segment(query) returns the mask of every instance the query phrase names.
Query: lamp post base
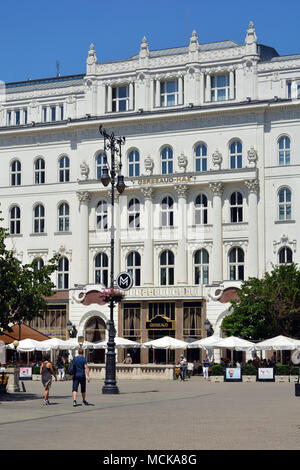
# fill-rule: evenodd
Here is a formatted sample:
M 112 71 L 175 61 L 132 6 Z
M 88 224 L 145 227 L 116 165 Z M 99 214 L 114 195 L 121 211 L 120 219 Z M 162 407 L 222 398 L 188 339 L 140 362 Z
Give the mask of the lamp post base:
M 117 385 L 109 385 L 105 384 L 102 389 L 102 394 L 119 394 L 119 389 Z

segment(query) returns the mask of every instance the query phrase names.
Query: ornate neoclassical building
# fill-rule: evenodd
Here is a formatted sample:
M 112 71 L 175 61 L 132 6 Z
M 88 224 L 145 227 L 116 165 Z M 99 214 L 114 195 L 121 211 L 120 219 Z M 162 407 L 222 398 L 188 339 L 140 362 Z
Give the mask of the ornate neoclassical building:
M 261 276 L 275 264 L 294 261 L 299 263 L 299 209 L 296 203 L 300 198 L 300 55 L 280 56 L 275 49 L 258 43 L 254 27 L 250 22 L 243 45 L 228 41 L 200 43 L 194 31 L 188 46 L 150 51 L 145 37 L 138 54 L 127 59 L 106 63 L 98 61 L 93 44 L 89 48 L 85 74 L 9 83 L 4 86 L 0 106 L 0 196 L 2 216 L 10 234 L 8 244 L 24 264 L 38 258 L 40 264 L 60 252 L 59 269 L 54 279 L 58 291 L 49 301 L 50 308 L 46 317 L 34 325 L 49 335 L 65 337 L 67 320 L 75 324 L 80 335 L 91 341 L 104 338 L 108 307 L 99 304 L 98 292 L 109 282 L 110 250 L 110 193 L 100 182 L 104 161 L 103 139 L 99 133 L 100 124 L 117 135 L 126 137 L 122 160 L 126 191 L 115 200 L 115 272 L 130 271 L 135 283 L 116 312 L 117 335 L 143 341 L 167 334 L 181 339 L 205 337 L 204 321 L 208 318 L 217 334 L 237 289 L 248 276 Z M 138 360 L 152 361 L 151 352 L 144 350 Z

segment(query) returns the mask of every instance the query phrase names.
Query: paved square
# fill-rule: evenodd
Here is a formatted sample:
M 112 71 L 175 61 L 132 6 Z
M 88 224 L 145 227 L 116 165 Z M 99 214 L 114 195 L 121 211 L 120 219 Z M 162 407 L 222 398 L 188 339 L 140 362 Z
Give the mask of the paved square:
M 103 382 L 94 380 L 88 385 L 87 399 L 92 405 L 87 407 L 81 406 L 81 394 L 78 395 L 78 407 L 72 408 L 71 382 L 53 382 L 50 394 L 50 406 L 41 406 L 43 390 L 40 382 L 24 382 L 27 391 L 0 397 L 0 428 L 1 432 L 0 449 L 81 449 L 157 450 L 246 449 L 262 449 L 267 450 L 278 449 L 300 449 L 300 397 L 295 397 L 294 383 L 216 383 L 204 381 L 202 377 L 192 377 L 190 381 L 182 383 L 178 381 L 118 381 L 120 395 L 103 395 L 101 391 Z

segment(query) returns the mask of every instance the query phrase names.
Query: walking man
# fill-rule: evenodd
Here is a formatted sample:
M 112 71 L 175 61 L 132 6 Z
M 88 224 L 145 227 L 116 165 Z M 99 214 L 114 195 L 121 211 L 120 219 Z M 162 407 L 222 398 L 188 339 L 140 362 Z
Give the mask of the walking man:
M 65 371 L 64 372 L 65 360 L 64 358 L 61 354 L 57 359 L 56 366 L 57 364 L 58 372 L 58 380 L 62 380 L 64 379 Z
M 80 384 L 83 403 L 83 406 L 87 406 L 89 404 L 86 400 L 86 378 L 90 382 L 89 374 L 89 370 L 86 359 L 83 355 L 83 349 L 79 347 L 78 354 L 74 359 L 75 372 L 73 376 L 73 384 L 72 388 L 73 396 L 73 406 L 77 406 L 77 395 L 79 384 Z
M 179 363 L 180 367 L 179 373 L 181 381 L 185 381 L 185 375 L 187 366 L 187 362 L 186 358 L 182 355 L 181 354 Z
M 209 359 L 207 355 L 205 355 L 203 362 L 203 375 L 204 379 L 208 379 L 209 377 L 209 367 L 210 363 Z
M 49 392 L 52 382 L 52 374 L 54 377 L 57 382 L 57 378 L 52 365 L 50 361 L 49 362 L 50 357 L 46 356 L 45 360 L 43 362 L 40 367 L 41 380 L 45 390 L 44 395 L 44 405 L 50 405 L 49 400 Z

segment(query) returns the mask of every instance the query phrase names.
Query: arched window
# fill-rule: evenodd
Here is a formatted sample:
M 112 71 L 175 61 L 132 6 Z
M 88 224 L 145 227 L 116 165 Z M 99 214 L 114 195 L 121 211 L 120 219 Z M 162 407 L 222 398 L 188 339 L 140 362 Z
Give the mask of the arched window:
M 208 204 L 206 195 L 202 194 L 200 194 L 196 197 L 195 204 L 195 225 L 200 225 L 207 224 L 207 206 Z
M 108 287 L 108 256 L 104 253 L 98 253 L 95 258 L 95 283 L 105 285 L 103 286 Z
M 290 141 L 289 137 L 285 136 L 282 136 L 278 141 L 278 159 L 279 165 L 289 165 L 290 163 Z
M 45 210 L 43 205 L 41 204 L 39 204 L 35 206 L 34 211 L 34 221 L 33 225 L 34 233 L 44 233 L 45 229 Z
M 229 255 L 229 270 L 230 280 L 244 280 L 244 253 L 242 249 L 237 247 L 235 247 L 230 250 L 228 257 Z
M 21 214 L 20 209 L 19 207 L 15 205 L 10 210 L 10 226 L 9 224 L 10 230 L 10 235 L 14 235 L 19 234 L 21 233 L 20 228 L 21 218 Z
M 278 206 L 279 220 L 290 220 L 291 218 L 292 213 L 291 190 L 288 188 L 283 188 L 279 191 L 278 196 Z
M 138 151 L 137 150 L 133 150 L 129 153 L 128 160 L 128 173 L 129 177 L 135 177 L 140 175 L 140 155 Z
M 68 289 L 69 287 L 69 261 L 67 257 L 63 256 L 58 260 L 58 269 L 57 273 L 58 277 L 58 281 L 57 288 L 60 289 Z
M 162 150 L 161 155 L 161 168 L 162 174 L 172 174 L 173 172 L 173 151 L 171 147 L 166 147 Z
M 59 182 L 69 182 L 70 180 L 70 161 L 69 157 L 65 156 L 64 156 L 59 159 Z
M 45 162 L 43 158 L 39 158 L 35 161 L 34 168 L 34 183 L 37 184 L 41 184 L 45 183 Z
M 163 285 L 174 285 L 174 256 L 173 252 L 169 250 L 166 250 L 161 253 L 160 258 L 160 284 Z
M 69 206 L 67 203 L 63 203 L 59 205 L 58 210 L 58 231 L 61 232 L 69 232 L 70 228 L 70 211 Z
M 161 223 L 162 227 L 172 227 L 174 224 L 174 217 L 173 200 L 169 195 L 162 200 L 161 207 Z
M 232 223 L 241 222 L 243 221 L 243 198 L 241 193 L 239 192 L 233 192 L 230 198 L 230 218 Z
M 209 282 L 209 255 L 206 249 L 199 249 L 194 255 L 194 268 L 195 284 L 208 284 Z
M 11 172 L 10 177 L 10 182 L 12 186 L 19 185 L 21 185 L 21 162 L 18 160 L 14 160 L 11 164 L 10 168 Z
M 96 224 L 97 230 L 107 230 L 108 226 L 108 206 L 106 201 L 104 200 L 100 200 L 97 205 L 96 210 Z
M 129 201 L 128 208 L 128 226 L 133 229 L 140 228 L 140 203 L 138 199 L 134 198 L 133 198 Z
M 104 320 L 98 317 L 93 317 L 88 320 L 85 326 L 85 340 L 91 342 L 105 341 L 106 326 Z
M 235 141 L 231 143 L 230 148 L 230 168 L 233 169 L 242 168 L 242 143 L 239 141 Z
M 104 152 L 100 152 L 96 157 L 96 177 L 99 181 L 101 179 L 102 173 L 103 168 L 107 165 L 107 160 L 106 155 Z
M 207 171 L 207 148 L 205 144 L 199 144 L 195 149 L 195 171 L 198 172 L 202 172 Z
M 141 284 L 141 257 L 139 253 L 134 251 L 135 252 L 130 252 L 127 257 L 127 272 L 130 273 L 133 279 L 133 285 L 138 286 L 142 285 Z
M 292 250 L 288 247 L 284 247 L 280 249 L 278 253 L 278 260 L 279 264 L 283 264 L 292 263 L 293 261 L 293 255 Z

